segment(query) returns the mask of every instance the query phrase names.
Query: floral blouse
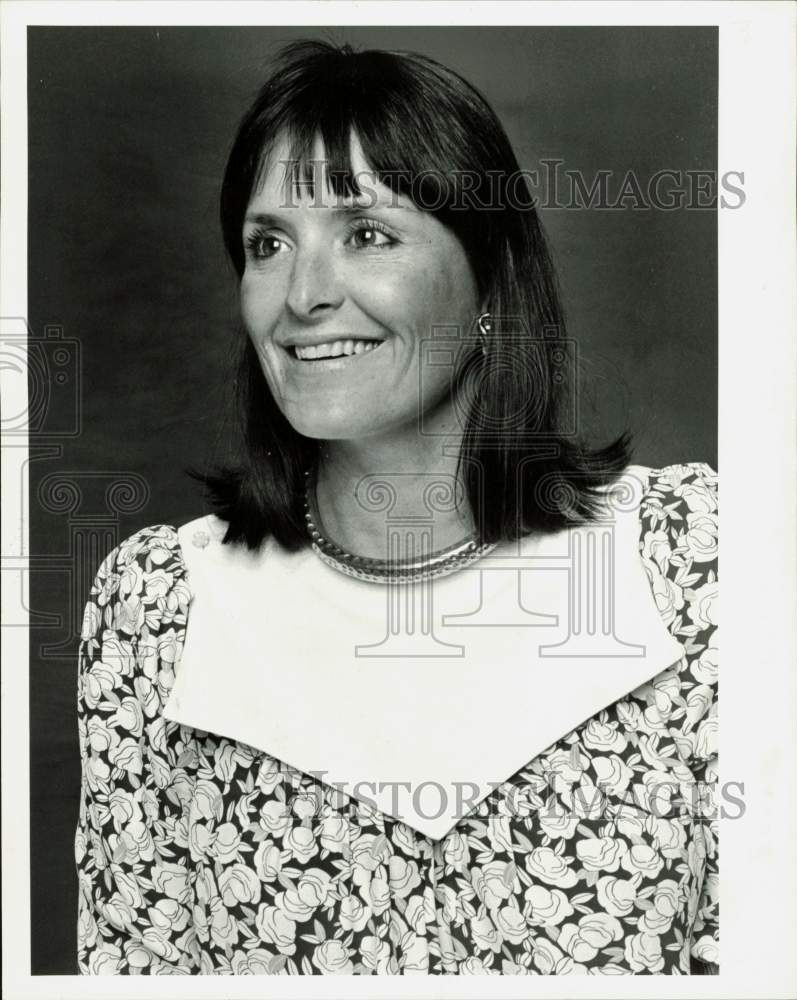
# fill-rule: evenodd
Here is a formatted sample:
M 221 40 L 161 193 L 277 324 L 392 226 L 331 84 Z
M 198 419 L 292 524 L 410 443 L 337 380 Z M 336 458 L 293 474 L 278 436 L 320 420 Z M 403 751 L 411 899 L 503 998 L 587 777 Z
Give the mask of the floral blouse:
M 662 620 L 683 647 L 682 660 L 565 735 L 492 792 L 437 841 L 257 749 L 168 721 L 161 714 L 178 669 L 192 598 L 176 529 L 166 524 L 142 528 L 112 551 L 100 567 L 86 607 L 80 648 L 78 696 L 82 789 L 75 848 L 79 879 L 78 956 L 82 974 L 465 974 L 514 975 L 718 973 L 717 670 L 717 476 L 702 462 L 652 469 L 640 509 L 639 549 Z

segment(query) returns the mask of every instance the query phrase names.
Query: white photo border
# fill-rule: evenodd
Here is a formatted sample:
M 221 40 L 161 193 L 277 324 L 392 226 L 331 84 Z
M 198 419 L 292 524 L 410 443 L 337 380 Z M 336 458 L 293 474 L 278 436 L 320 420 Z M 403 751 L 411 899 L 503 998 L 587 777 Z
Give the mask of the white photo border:
M 795 283 L 795 5 L 782 2 L 646 3 L 402 2 L 141 2 L 5 0 L 0 7 L 2 71 L 2 215 L 0 237 L 0 323 L 27 316 L 27 26 L 32 25 L 451 25 L 717 25 L 719 29 L 719 172 L 743 170 L 746 202 L 740 210 L 719 212 L 719 467 L 722 483 L 722 640 L 721 781 L 744 781 L 745 816 L 722 824 L 720 896 L 722 935 L 719 977 L 490 977 L 489 984 L 479 977 L 274 977 L 263 978 L 30 976 L 28 633 L 26 628 L 4 627 L 2 691 L 3 807 L 2 811 L 4 996 L 8 998 L 83 998 L 414 997 L 598 997 L 791 998 L 797 995 L 797 868 L 791 848 L 797 841 L 797 798 L 791 794 L 797 749 L 797 645 L 794 622 L 797 599 L 797 463 L 795 455 L 797 349 Z M 4 487 L 2 515 L 2 568 L 19 565 L 28 552 L 26 480 L 20 495 Z M 2 422 L 27 409 L 27 380 L 2 368 Z M 18 572 L 1 576 L 3 617 L 28 605 L 27 580 L 20 595 Z M 16 487 L 26 451 L 3 447 L 3 484 Z

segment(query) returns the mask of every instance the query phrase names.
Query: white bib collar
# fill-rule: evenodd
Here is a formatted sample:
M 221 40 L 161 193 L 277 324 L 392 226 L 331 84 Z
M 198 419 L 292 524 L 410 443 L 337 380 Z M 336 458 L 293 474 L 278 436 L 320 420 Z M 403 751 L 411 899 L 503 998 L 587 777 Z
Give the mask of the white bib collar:
M 564 735 L 680 659 L 683 650 L 661 621 L 639 553 L 639 505 L 648 470 L 631 466 L 621 478 L 634 497 L 608 521 L 502 546 L 474 566 L 428 584 L 391 587 L 351 579 L 324 565 L 310 549 L 291 554 L 269 539 L 258 553 L 220 543 L 226 525 L 212 514 L 192 521 L 178 529 L 191 597 L 185 641 L 176 669 L 176 681 L 163 713 L 166 719 L 242 742 L 323 781 L 438 840 L 485 796 Z

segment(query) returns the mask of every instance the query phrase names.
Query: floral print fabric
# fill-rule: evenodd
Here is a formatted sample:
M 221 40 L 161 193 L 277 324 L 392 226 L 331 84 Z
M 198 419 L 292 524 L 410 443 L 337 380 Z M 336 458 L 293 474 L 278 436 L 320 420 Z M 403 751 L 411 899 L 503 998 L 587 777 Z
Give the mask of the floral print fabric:
M 164 524 L 141 529 L 113 550 L 100 567 L 86 607 L 80 648 L 78 698 L 83 790 L 75 846 L 79 880 L 78 956 L 82 974 L 460 974 L 539 975 L 683 974 L 718 971 L 717 682 L 717 479 L 709 465 L 689 463 L 651 471 L 640 511 L 640 552 L 661 617 L 683 648 L 682 660 L 572 731 L 497 788 L 438 842 L 252 747 L 165 721 L 161 714 L 178 668 L 192 598 L 175 527 Z

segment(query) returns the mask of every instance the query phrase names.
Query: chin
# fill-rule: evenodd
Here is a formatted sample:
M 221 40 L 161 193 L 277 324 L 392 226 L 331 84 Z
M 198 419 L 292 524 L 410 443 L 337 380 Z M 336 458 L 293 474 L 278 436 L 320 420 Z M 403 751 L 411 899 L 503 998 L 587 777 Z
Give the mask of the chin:
M 306 411 L 300 415 L 288 415 L 289 422 L 297 432 L 308 438 L 323 440 L 343 440 L 364 438 L 374 433 L 374 422 L 363 421 L 361 416 L 356 416 L 350 413 L 342 413 L 338 414 L 327 412 L 309 415 Z

